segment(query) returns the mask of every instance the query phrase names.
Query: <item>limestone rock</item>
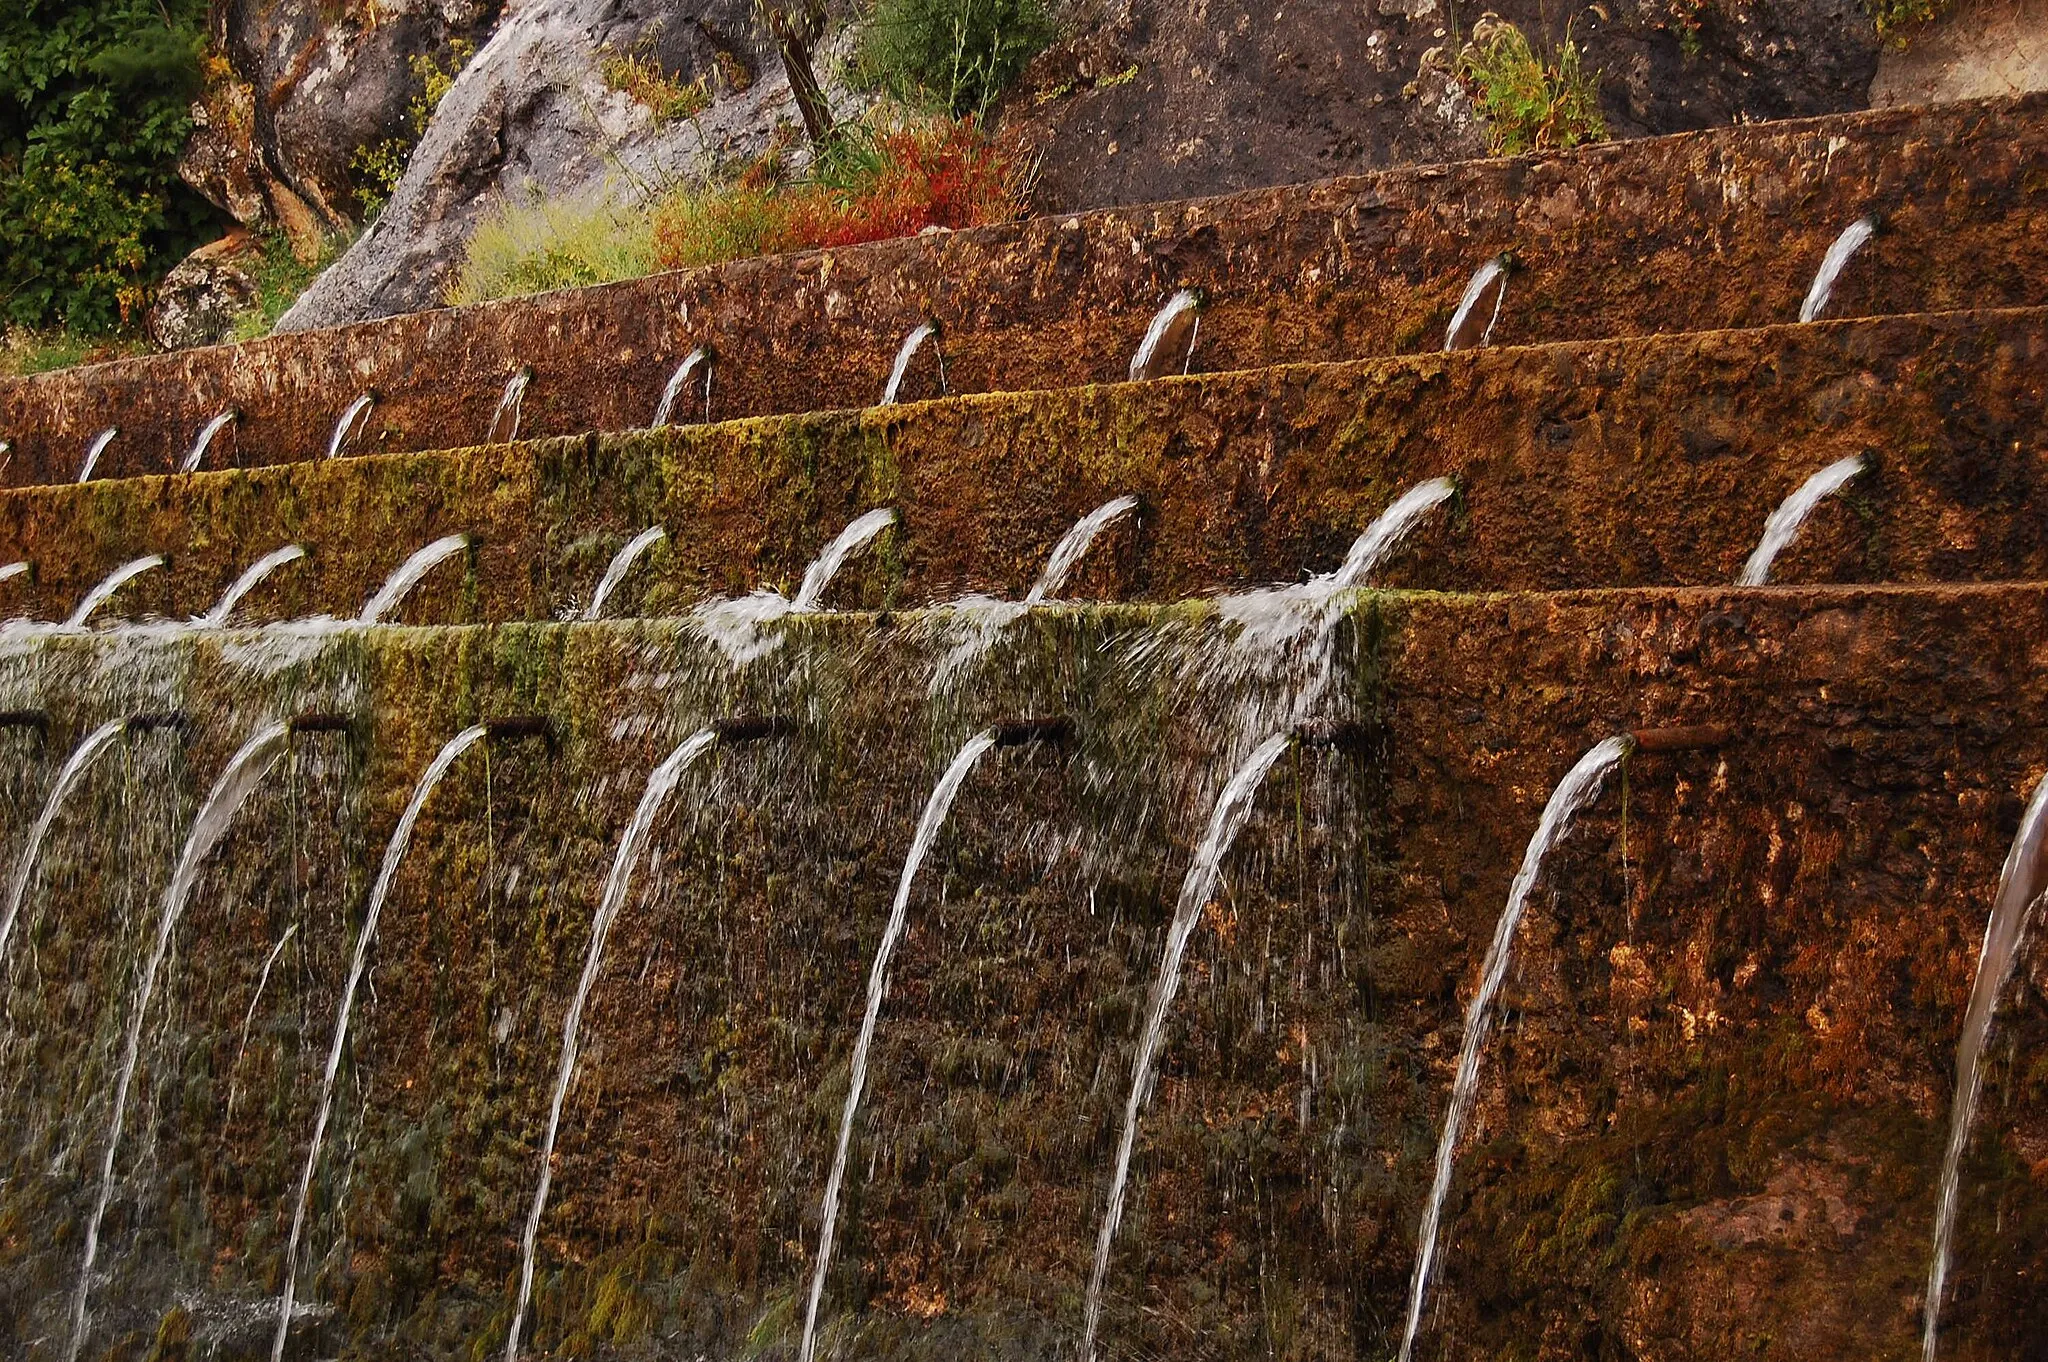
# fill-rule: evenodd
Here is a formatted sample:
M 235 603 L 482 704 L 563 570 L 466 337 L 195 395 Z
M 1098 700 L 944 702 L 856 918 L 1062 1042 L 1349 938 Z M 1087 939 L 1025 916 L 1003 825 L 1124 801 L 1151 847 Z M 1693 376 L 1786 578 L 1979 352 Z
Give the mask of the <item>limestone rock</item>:
M 168 351 L 218 343 L 230 336 L 237 315 L 256 300 L 258 289 L 253 279 L 231 261 L 250 245 L 247 234 L 239 234 L 197 249 L 169 273 L 160 285 L 146 322 L 151 341 Z
M 1873 106 L 1916 105 L 2006 95 L 2048 89 L 2048 0 L 1967 0 L 1927 29 L 1908 35 L 1904 48 L 1883 53 L 1871 91 Z

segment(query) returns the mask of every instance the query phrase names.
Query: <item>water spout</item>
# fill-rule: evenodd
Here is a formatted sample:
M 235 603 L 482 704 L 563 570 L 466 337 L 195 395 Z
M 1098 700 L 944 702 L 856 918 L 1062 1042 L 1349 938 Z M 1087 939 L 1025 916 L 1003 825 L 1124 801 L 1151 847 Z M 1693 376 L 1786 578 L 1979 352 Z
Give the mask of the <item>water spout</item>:
M 658 525 L 644 530 L 623 546 L 611 560 L 582 616 L 586 622 L 601 619 L 608 599 L 640 556 L 657 543 L 666 538 L 666 530 Z
M 471 542 L 469 536 L 457 533 L 442 537 L 418 550 L 396 569 L 365 605 L 358 616 L 358 624 L 377 624 L 404 599 L 426 573 L 441 562 L 466 549 Z
M 1023 599 L 1026 605 L 1038 605 L 1052 599 L 1101 533 L 1136 508 L 1138 499 L 1126 494 L 1103 504 L 1076 522 L 1056 545 L 1038 579 Z
M 25 574 L 30 570 L 30 564 L 26 561 L 17 560 L 0 566 L 0 582 L 4 582 Z
M 1767 584 L 1774 560 L 1796 537 L 1808 516 L 1821 501 L 1838 490 L 1865 469 L 1865 459 L 1858 455 L 1839 460 L 1811 476 L 1768 517 L 1762 538 L 1736 579 L 1736 585 L 1746 587 L 1761 586 Z
M 2048 890 L 2048 775 L 2036 785 L 2002 869 L 1957 1050 L 1956 1088 L 1952 1101 L 1949 1135 L 1941 1167 L 1930 1268 L 1924 1308 L 1923 1362 L 1935 1361 L 1941 1309 L 1959 1197 L 1960 1169 L 1981 1091 L 1983 1060 L 2001 994 L 2011 976 L 2032 911 Z
M 1476 1096 L 1481 1053 L 1493 1021 L 1492 1003 L 1505 978 L 1517 928 L 1549 851 L 1564 837 L 1573 818 L 1596 797 L 1605 778 L 1629 753 L 1633 742 L 1625 735 L 1605 739 L 1586 752 L 1551 794 L 1510 888 L 1508 899 L 1483 962 L 1479 987 L 1467 1009 L 1458 1065 L 1436 1157 L 1434 1178 L 1418 1236 L 1419 1241 L 1399 1362 L 1410 1362 L 1433 1264 L 1443 1205 L 1448 1193 L 1458 1138 Z
M 897 402 L 910 365 L 920 349 L 928 340 L 932 340 L 937 361 L 940 393 L 944 394 L 947 389 L 943 353 L 936 340 L 938 329 L 935 323 L 927 321 L 912 330 L 901 343 L 879 405 L 891 405 Z
M 116 719 L 102 725 L 86 736 L 73 751 L 55 781 L 30 832 L 10 883 L 4 916 L 0 916 L 0 964 L 5 962 L 7 945 L 34 875 L 43 844 L 69 796 L 81 782 L 94 761 L 126 730 L 125 720 Z
M 524 395 L 535 374 L 531 366 L 521 366 L 508 380 L 493 415 L 484 443 L 489 444 L 508 443 L 517 439 L 522 416 Z
M 1487 346 L 1502 309 L 1508 280 L 1508 257 L 1504 253 L 1490 258 L 1482 264 L 1469 281 L 1446 332 L 1444 352 Z M 1490 292 L 1492 308 L 1483 312 L 1485 319 L 1483 328 L 1479 320 Z
M 215 437 L 226 427 L 239 421 L 242 414 L 239 409 L 230 407 L 214 417 L 201 428 L 180 469 L 181 473 L 192 473 L 199 469 Z
M 142 1032 L 153 997 L 158 974 L 166 957 L 176 927 L 197 880 L 201 864 L 225 834 L 236 813 L 276 763 L 288 735 L 285 724 L 273 723 L 256 732 L 236 753 L 217 780 L 195 820 L 164 895 L 151 954 L 145 964 L 127 1022 L 121 1064 L 113 1098 L 94 1207 L 87 1222 L 83 1259 L 72 1303 L 71 1336 L 66 1353 L 67 1362 L 76 1362 L 84 1345 L 88 1326 L 87 1310 L 102 1223 L 111 1195 L 126 1106 L 141 1046 Z
M 88 592 L 66 622 L 67 627 L 77 628 L 84 627 L 95 611 L 126 583 L 145 572 L 163 566 L 165 559 L 160 555 L 149 555 L 128 562 L 117 568 Z
M 258 585 L 279 568 L 307 557 L 303 545 L 293 544 L 274 550 L 249 566 L 223 594 L 211 609 L 194 621 L 203 628 L 223 628 L 236 606 Z
M 714 352 L 706 347 L 698 347 L 690 352 L 669 378 L 659 399 L 650 427 L 656 429 L 669 425 L 677 402 L 695 372 L 701 367 L 704 373 L 703 392 L 704 420 L 710 420 L 711 389 L 715 365 Z
M 377 394 L 373 391 L 366 391 L 355 399 L 344 411 L 337 421 L 330 438 L 327 454 L 329 459 L 341 456 L 349 445 L 360 433 L 360 428 L 367 423 L 368 413 L 377 400 Z
M 813 613 L 818 610 L 825 592 L 844 563 L 897 520 L 896 512 L 888 507 L 868 511 L 850 523 L 819 555 L 808 568 L 797 595 L 790 603 L 789 614 Z
M 1133 1080 L 1125 1108 L 1120 1139 L 1104 1216 L 1100 1226 L 1085 1304 L 1083 1334 L 1079 1355 L 1081 1362 L 1093 1362 L 1110 1253 L 1124 1210 L 1128 1176 L 1141 1113 L 1149 1095 L 1167 1016 L 1177 995 L 1186 947 L 1220 881 L 1223 861 L 1250 816 L 1261 781 L 1291 741 L 1281 733 L 1264 740 L 1227 782 L 1216 804 L 1203 839 L 1181 887 L 1133 1063 Z
M 1841 232 L 1828 249 L 1800 308 L 1799 321 L 1806 324 L 1815 321 L 1827 307 L 1834 286 L 1847 263 L 1876 234 L 1877 222 L 1874 216 L 1866 215 L 1853 222 Z
M 656 819 L 689 767 L 718 740 L 718 732 L 707 727 L 684 741 L 651 773 L 640 803 L 623 833 L 594 918 L 584 967 L 565 1019 L 561 1052 L 540 1158 L 540 1177 L 521 1237 L 522 1258 L 517 1299 L 506 1350 L 506 1362 L 517 1362 L 523 1322 L 531 1297 L 537 1238 L 552 1181 L 552 1163 L 563 1105 L 576 1069 L 580 1026 L 587 1000 L 601 968 L 609 933 L 624 904 Z
M 996 734 L 990 729 L 974 736 L 961 748 L 933 790 L 923 812 L 901 874 L 895 899 L 869 974 L 865 1012 L 850 1060 L 849 1087 L 841 1118 L 835 1154 L 822 1202 L 820 1232 L 798 1362 L 814 1362 L 817 1320 L 833 1250 L 840 1195 L 847 1165 L 854 1124 L 866 1082 L 868 1057 L 886 989 L 889 963 L 904 929 L 910 894 L 918 871 L 932 841 L 944 823 L 957 792 L 976 763 L 996 742 Z
M 1139 348 L 1131 360 L 1128 377 L 1132 382 L 1167 376 L 1175 354 L 1181 354 L 1181 372 L 1186 373 L 1191 368 L 1192 358 L 1199 334 L 1199 323 L 1204 301 L 1200 291 L 1184 288 L 1175 292 L 1153 318 Z
M 91 479 L 97 464 L 105 450 L 120 432 L 119 426 L 112 426 L 99 433 L 89 444 L 77 481 L 83 483 Z
M 334 1087 L 345 1044 L 354 997 L 366 967 L 383 905 L 425 804 L 457 758 L 488 735 L 485 725 L 477 724 L 463 730 L 442 747 L 423 774 L 390 839 L 367 906 L 341 999 L 323 1077 L 316 1118 L 295 1199 L 293 1217 L 283 1264 L 283 1291 L 272 1351 L 272 1362 L 282 1362 L 293 1313 L 298 1252 L 312 1179 L 316 1171 L 330 1115 Z

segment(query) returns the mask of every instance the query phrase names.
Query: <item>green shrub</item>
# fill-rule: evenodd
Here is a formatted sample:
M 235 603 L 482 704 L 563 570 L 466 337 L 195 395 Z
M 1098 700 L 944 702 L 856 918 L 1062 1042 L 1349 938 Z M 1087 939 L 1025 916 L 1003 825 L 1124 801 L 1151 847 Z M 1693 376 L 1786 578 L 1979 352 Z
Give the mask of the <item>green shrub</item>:
M 1871 9 L 1878 35 L 1885 44 L 1896 50 L 1903 50 L 1917 30 L 1942 17 L 1952 9 L 1954 0 L 1871 0 Z
M 686 120 L 702 112 L 712 102 L 709 81 L 703 78 L 688 83 L 667 71 L 650 52 L 608 52 L 600 62 L 600 73 L 608 88 L 625 94 L 648 109 L 658 123 Z
M 1533 150 L 1564 149 L 1607 136 L 1599 105 L 1597 75 L 1583 70 L 1579 51 L 1568 35 L 1552 61 L 1541 60 L 1519 29 L 1502 22 L 1477 31 L 1459 58 L 1458 70 L 1488 126 L 1491 149 L 1496 155 L 1511 155 Z
M 7 321 L 28 328 L 64 323 L 83 333 L 104 332 L 137 314 L 157 276 L 209 234 L 214 211 L 177 179 L 175 164 L 190 131 L 190 103 L 201 87 L 203 0 L 11 0 L 0 8 L 0 303 Z
M 527 203 L 505 203 L 480 221 L 468 242 L 464 264 L 448 292 L 448 302 L 458 305 L 644 276 L 656 268 L 652 217 L 642 208 L 617 206 L 602 195 L 578 200 L 548 199 Z
M 358 148 L 349 163 L 358 209 L 365 221 L 375 217 L 388 203 L 434 113 L 475 51 L 474 44 L 458 39 L 451 44 L 447 67 L 430 55 L 414 55 L 408 60 L 412 73 L 421 83 L 421 93 L 409 102 L 406 134 Z
M 862 39 L 852 76 L 866 88 L 884 90 L 913 106 L 944 111 L 956 117 L 983 111 L 1057 35 L 1057 25 L 1044 0 L 877 0 Z

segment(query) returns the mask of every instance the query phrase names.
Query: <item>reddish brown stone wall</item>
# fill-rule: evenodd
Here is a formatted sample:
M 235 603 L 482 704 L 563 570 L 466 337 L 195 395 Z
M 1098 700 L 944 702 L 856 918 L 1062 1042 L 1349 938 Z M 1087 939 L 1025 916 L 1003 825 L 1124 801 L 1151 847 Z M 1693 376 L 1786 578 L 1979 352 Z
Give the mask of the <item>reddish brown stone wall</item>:
M 671 368 L 697 343 L 717 346 L 716 414 L 734 416 L 864 406 L 879 396 L 898 340 L 926 317 L 945 326 L 948 373 L 957 392 L 1046 388 L 1120 379 L 1151 313 L 1175 286 L 1201 286 L 1212 299 L 1195 364 L 1209 371 L 1434 349 L 1470 273 L 1492 252 L 1513 251 L 1518 267 L 1494 341 L 1511 344 L 1765 324 L 1792 319 L 1825 246 L 1856 216 L 1876 210 L 1886 226 L 1842 278 L 1833 316 L 2041 304 L 2048 268 L 2048 103 L 2035 96 L 1926 111 L 1870 113 L 1604 145 L 1564 154 L 1410 169 L 1212 200 L 1096 213 L 810 255 L 750 261 L 620 285 L 0 382 L 0 437 L 15 445 L 2 477 L 15 485 L 73 480 L 94 432 L 120 425 L 101 470 L 107 477 L 162 472 L 180 462 L 200 424 L 228 405 L 246 414 L 219 457 L 247 465 L 318 458 L 340 411 L 365 388 L 383 394 L 362 449 L 412 450 L 463 446 L 483 438 L 504 380 L 523 362 L 536 368 L 524 433 L 556 435 L 643 425 Z M 932 376 L 920 370 L 906 393 L 929 395 Z

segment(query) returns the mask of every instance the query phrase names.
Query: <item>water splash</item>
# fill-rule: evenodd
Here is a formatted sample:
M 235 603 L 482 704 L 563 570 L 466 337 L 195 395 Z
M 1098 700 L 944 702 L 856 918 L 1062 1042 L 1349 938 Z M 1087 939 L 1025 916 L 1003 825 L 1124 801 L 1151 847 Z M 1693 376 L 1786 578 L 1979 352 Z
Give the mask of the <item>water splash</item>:
M 689 353 L 669 378 L 660 396 L 650 425 L 650 429 L 659 429 L 670 424 L 676 403 L 697 369 L 702 366 L 704 373 L 704 420 L 710 420 L 710 403 L 713 374 L 712 352 L 704 347 L 698 347 Z
M 1103 504 L 1076 522 L 1056 545 L 1038 579 L 1024 598 L 1026 605 L 1037 605 L 1051 599 L 1102 532 L 1136 508 L 1138 503 L 1136 497 L 1124 495 Z
M 326 456 L 331 459 L 342 455 L 350 442 L 360 434 L 360 427 L 367 424 L 368 413 L 377 400 L 375 392 L 365 392 L 356 398 L 344 411 L 333 428 Z
M 1432 1186 L 1418 1236 L 1419 1244 L 1399 1362 L 1410 1362 L 1433 1264 L 1443 1205 L 1448 1193 L 1459 1135 L 1476 1097 L 1481 1054 L 1493 1021 L 1492 1003 L 1505 978 L 1518 925 L 1547 855 L 1568 831 L 1572 818 L 1595 798 L 1606 776 L 1628 755 L 1634 741 L 1625 734 L 1600 741 L 1582 756 L 1550 795 L 1517 873 L 1482 966 L 1480 985 L 1466 1011 L 1463 1038 L 1450 1101 L 1437 1151 Z
M 215 437 L 226 427 L 239 421 L 242 414 L 239 409 L 230 407 L 214 417 L 199 431 L 192 447 L 180 468 L 181 473 L 192 473 L 199 469 Z
M 581 618 L 589 622 L 601 619 L 608 599 L 640 556 L 657 543 L 667 538 L 664 527 L 655 526 L 644 530 L 622 547 L 610 562 Z
M 89 444 L 77 481 L 83 483 L 91 479 L 98 463 L 105 450 L 120 433 L 119 426 L 112 426 L 99 433 Z
M 130 561 L 117 568 L 88 592 L 66 622 L 67 627 L 78 628 L 84 627 L 91 616 L 120 588 L 141 574 L 164 565 L 165 559 L 160 555 L 148 555 Z
M 720 648 L 734 666 L 744 666 L 773 651 L 780 643 L 780 635 L 766 633 L 766 626 L 790 615 L 817 613 L 823 596 L 844 562 L 896 520 L 894 509 L 882 508 L 867 512 L 846 526 L 809 566 L 794 601 L 773 590 L 759 590 L 739 598 L 709 602 L 699 607 L 692 618 L 699 633 Z
M 489 444 L 508 443 L 517 439 L 523 411 L 523 398 L 534 376 L 531 366 L 521 366 L 508 380 L 493 415 L 484 443 Z
M 272 1362 L 281 1362 L 293 1315 L 298 1254 L 311 1182 L 318 1164 L 331 1111 L 334 1086 L 346 1041 L 353 1001 L 368 961 L 382 908 L 424 806 L 455 760 L 487 735 L 487 728 L 479 724 L 463 730 L 443 746 L 424 772 L 391 837 L 369 899 L 341 999 L 325 1068 L 314 1127 L 296 1192 L 292 1223 L 283 1262 L 283 1288 L 272 1351 Z
M 306 550 L 303 545 L 293 544 L 274 550 L 249 566 L 223 594 L 211 609 L 194 622 L 204 628 L 223 628 L 236 606 L 258 585 L 279 568 L 306 557 Z
M 72 752 L 58 775 L 30 832 L 10 883 L 4 916 L 0 916 L 0 962 L 4 962 L 8 942 L 32 881 L 44 842 L 67 800 L 93 763 L 125 729 L 126 719 L 116 719 L 103 724 L 85 737 Z
M 890 960 L 904 929 L 911 890 L 929 846 L 944 823 L 961 785 L 977 762 L 997 741 L 993 729 L 976 734 L 963 745 L 929 796 L 900 876 L 897 894 L 869 973 L 865 1012 L 850 1060 L 849 1088 L 842 1113 L 834 1159 L 822 1201 L 820 1232 L 798 1362 L 814 1362 L 817 1320 L 833 1252 L 840 1193 L 846 1170 L 854 1124 L 867 1077 L 867 1062 L 886 988 Z
M 143 969 L 127 1023 L 120 1068 L 113 1099 L 94 1206 L 87 1222 L 83 1259 L 73 1299 L 67 1362 L 76 1362 L 84 1345 L 88 1326 L 87 1311 L 99 1241 L 99 1232 L 111 1195 L 126 1106 L 141 1046 L 141 1036 L 156 984 L 175 929 L 196 882 L 202 862 L 223 837 L 236 813 L 275 765 L 289 734 L 286 725 L 277 722 L 261 729 L 236 752 L 213 787 L 192 826 L 163 899 L 152 951 Z
M 471 542 L 469 536 L 459 533 L 442 537 L 418 550 L 396 569 L 364 606 L 356 621 L 362 624 L 376 624 L 401 602 L 427 572 L 444 560 L 466 549 Z
M 2048 890 L 2048 775 L 2036 785 L 2002 869 L 1957 1050 L 1955 1092 L 1952 1102 L 1949 1135 L 1941 1168 L 1930 1268 L 1924 1308 L 1923 1362 L 1935 1362 L 1938 1331 L 1959 1195 L 1960 1167 L 1981 1092 L 1983 1059 L 2001 994 L 2010 978 L 2031 913 Z
M 1185 950 L 1220 881 L 1223 861 L 1250 816 L 1259 786 L 1292 739 L 1283 733 L 1266 738 L 1233 775 L 1217 800 L 1203 839 L 1181 887 L 1133 1063 L 1133 1081 L 1126 1104 L 1118 1150 L 1104 1215 L 1100 1226 L 1086 1300 L 1080 1358 L 1085 1362 L 1093 1361 L 1111 1249 L 1124 1211 L 1128 1177 L 1141 1112 L 1149 1097 L 1167 1016 L 1178 993 Z
M 1183 288 L 1175 292 L 1153 318 L 1139 348 L 1130 361 L 1129 381 L 1141 381 L 1167 376 L 1173 353 L 1184 351 L 1181 361 L 1181 372 L 1188 372 L 1199 333 L 1199 322 L 1204 300 L 1197 290 Z
M 517 1299 L 506 1349 L 506 1362 L 517 1362 L 524 1316 L 530 1303 L 538 1233 L 552 1182 L 552 1163 L 563 1105 L 577 1065 L 580 1024 L 587 1000 L 601 968 L 609 933 L 624 904 L 656 819 L 685 772 L 716 740 L 716 731 L 705 728 L 684 741 L 651 773 L 641 800 L 622 836 L 594 918 L 585 964 L 565 1018 L 563 1042 L 540 1158 L 540 1177 L 521 1237 L 522 1261 Z
M 924 344 L 938 335 L 936 324 L 927 321 L 914 329 L 906 336 L 900 346 L 879 405 L 891 405 L 896 403 L 913 359 Z M 934 348 L 938 364 L 940 393 L 945 394 L 946 384 L 943 353 L 935 343 Z
M 1834 286 L 1847 263 L 1875 234 L 1878 224 L 1873 216 L 1865 215 L 1846 227 L 1829 247 L 1800 308 L 1799 321 L 1806 324 L 1815 321 L 1827 307 Z
M 1498 254 L 1484 262 L 1470 279 L 1447 329 L 1443 350 L 1448 352 L 1487 345 L 1503 308 L 1507 284 L 1508 257 Z M 1493 293 L 1492 307 L 1483 328 L 1474 337 L 1479 311 L 1489 290 Z
M 1841 459 L 1812 475 L 1768 517 L 1762 538 L 1736 579 L 1736 585 L 1747 587 L 1763 586 L 1767 583 L 1775 559 L 1796 537 L 1809 515 L 1820 502 L 1841 488 L 1865 469 L 1865 459 L 1858 455 Z

